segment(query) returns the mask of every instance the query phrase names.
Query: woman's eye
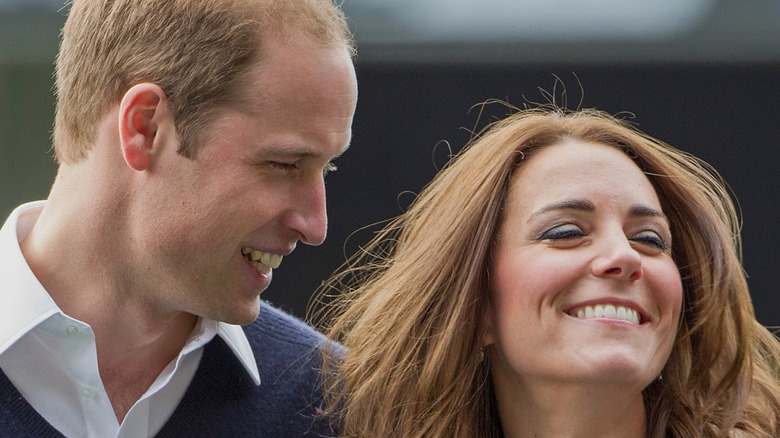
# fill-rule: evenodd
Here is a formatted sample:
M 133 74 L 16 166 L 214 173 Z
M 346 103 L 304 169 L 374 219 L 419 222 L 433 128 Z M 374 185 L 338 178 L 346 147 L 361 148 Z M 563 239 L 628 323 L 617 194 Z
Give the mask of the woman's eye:
M 669 246 L 665 240 L 657 233 L 654 231 L 647 230 L 639 233 L 631 238 L 632 242 L 633 241 L 652 246 L 663 251 L 667 250 Z
M 585 236 L 585 232 L 576 225 L 572 224 L 566 224 L 564 225 L 556 226 L 542 233 L 539 237 L 540 240 L 569 240 Z

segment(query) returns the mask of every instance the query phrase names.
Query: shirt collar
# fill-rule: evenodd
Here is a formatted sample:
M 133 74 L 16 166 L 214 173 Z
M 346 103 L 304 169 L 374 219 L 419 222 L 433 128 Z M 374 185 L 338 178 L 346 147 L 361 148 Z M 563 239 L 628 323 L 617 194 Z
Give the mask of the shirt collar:
M 233 325 L 222 322 L 218 322 L 217 332 L 231 349 L 243 365 L 252 378 L 256 385 L 260 385 L 260 377 L 255 357 L 245 333 L 240 326 Z
M 245 333 L 242 328 L 238 326 L 216 321 L 211 319 L 200 317 L 191 335 L 182 351 L 182 355 L 198 348 L 202 347 L 212 340 L 215 336 L 219 335 L 232 351 L 242 364 L 247 372 L 252 378 L 256 385 L 260 385 L 260 377 L 255 358 Z
M 45 290 L 28 266 L 18 243 L 28 235 L 46 201 L 38 201 L 20 206 L 13 211 L 0 232 L 0 355 L 21 337 L 40 323 L 59 311 L 58 307 Z
M 45 201 L 37 201 L 19 206 L 13 211 L 0 231 L 0 355 L 28 332 L 56 313 L 62 313 L 30 269 L 21 251 L 19 244 L 29 233 L 45 205 Z M 255 358 L 247 338 L 241 327 L 200 317 L 201 322 L 195 330 L 191 339 L 196 344 L 208 342 L 216 333 L 223 339 L 245 368 L 256 384 L 260 385 L 260 377 Z

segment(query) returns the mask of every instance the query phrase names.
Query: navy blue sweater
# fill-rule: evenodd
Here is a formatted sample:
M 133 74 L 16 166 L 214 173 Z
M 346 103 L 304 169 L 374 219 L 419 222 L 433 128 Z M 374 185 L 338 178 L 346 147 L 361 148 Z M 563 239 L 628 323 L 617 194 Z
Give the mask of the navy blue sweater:
M 263 303 L 258 319 L 244 329 L 254 352 L 261 378 L 261 386 L 256 386 L 239 361 L 219 335 L 206 345 L 198 370 L 180 404 L 157 437 L 328 437 L 337 435 L 326 418 L 317 415 L 321 401 L 319 364 L 321 359 L 320 347 L 325 338 L 300 321 Z M 0 370 L 0 438 L 63 437 L 60 433 L 45 421 L 24 399 L 4 374 Z

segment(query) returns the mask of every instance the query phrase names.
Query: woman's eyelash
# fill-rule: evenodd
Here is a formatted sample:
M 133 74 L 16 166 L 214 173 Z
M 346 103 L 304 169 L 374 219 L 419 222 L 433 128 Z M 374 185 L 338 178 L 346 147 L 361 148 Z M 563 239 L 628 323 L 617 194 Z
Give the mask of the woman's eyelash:
M 585 234 L 578 226 L 571 224 L 567 224 L 565 225 L 557 226 L 546 231 L 541 234 L 538 238 L 540 240 L 559 240 L 572 239 L 584 236 Z
M 538 236 L 538 240 L 569 240 L 579 238 L 587 235 L 579 226 L 571 224 L 564 225 L 556 226 L 543 232 Z M 641 244 L 649 245 L 663 251 L 668 250 L 669 245 L 664 238 L 654 231 L 648 230 L 638 233 L 630 239 Z
M 647 244 L 654 246 L 663 251 L 667 250 L 669 247 L 668 243 L 660 236 L 656 232 L 652 231 L 643 231 L 632 238 L 632 240 Z

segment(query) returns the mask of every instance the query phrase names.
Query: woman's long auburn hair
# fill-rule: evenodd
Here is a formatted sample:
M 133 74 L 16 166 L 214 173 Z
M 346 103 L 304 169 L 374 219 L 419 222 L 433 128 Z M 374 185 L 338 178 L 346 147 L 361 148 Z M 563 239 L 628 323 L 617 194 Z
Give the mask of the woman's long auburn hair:
M 489 374 L 489 359 L 480 361 L 489 298 L 491 257 L 509 185 L 515 170 L 537 149 L 571 139 L 617 147 L 633 159 L 653 183 L 670 224 L 674 242 L 672 252 L 683 282 L 683 305 L 674 347 L 660 378 L 644 389 L 649 437 L 718 437 L 727 436 L 780 437 L 780 344 L 775 336 L 756 321 L 741 263 L 739 221 L 725 184 L 715 171 L 700 160 L 641 133 L 628 123 L 596 110 L 567 111 L 553 106 L 521 110 L 486 127 L 433 179 L 404 214 L 394 219 L 317 292 L 320 297 L 336 296 L 319 318 L 331 338 L 350 349 L 345 359 L 325 356 L 326 411 L 333 415 L 346 437 L 498 437 L 502 435 Z

